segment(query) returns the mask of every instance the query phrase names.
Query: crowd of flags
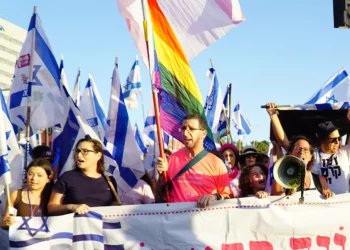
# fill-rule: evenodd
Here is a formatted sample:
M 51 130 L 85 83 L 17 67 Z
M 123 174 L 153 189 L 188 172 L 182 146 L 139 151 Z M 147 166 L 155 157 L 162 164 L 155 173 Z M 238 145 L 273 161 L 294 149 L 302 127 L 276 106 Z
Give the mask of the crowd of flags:
M 30 148 L 35 147 L 36 133 L 43 129 L 52 128 L 52 148 L 60 153 L 58 174 L 61 174 L 74 168 L 73 149 L 80 138 L 93 138 L 99 140 L 104 146 L 105 163 L 107 171 L 116 178 L 119 187 L 126 191 L 134 186 L 139 178 L 145 174 L 145 162 L 152 162 L 157 155 L 157 137 L 155 113 L 152 104 L 147 117 L 143 117 L 144 127 L 142 133 L 136 123 L 133 130 L 127 110 L 139 107 L 138 96 L 142 98 L 140 65 L 137 55 L 125 82 L 121 83 L 118 71 L 118 61 L 115 62 L 112 77 L 109 107 L 106 114 L 97 86 L 90 74 L 84 91 L 80 94 L 80 68 L 78 70 L 72 95 L 69 91 L 68 83 L 64 70 L 63 55 L 58 66 L 38 15 L 35 10 L 29 25 L 27 36 L 17 61 L 7 107 L 1 91 L 0 92 L 0 196 L 5 185 L 10 185 L 13 190 L 21 181 L 28 158 Z M 222 97 L 217 71 L 211 66 L 207 74 L 210 79 L 209 91 L 203 107 L 200 95 L 189 67 L 189 62 L 181 61 L 185 56 L 189 60 L 214 41 L 213 40 L 206 44 L 207 39 L 187 37 L 198 45 L 198 52 L 185 47 L 182 55 L 179 49 L 175 59 L 189 72 L 188 80 L 186 75 L 177 75 L 176 65 L 157 55 L 167 44 L 156 40 L 145 61 L 146 53 L 140 41 L 140 33 L 143 29 L 137 15 L 123 12 L 130 25 L 130 31 L 140 51 L 143 60 L 149 69 L 154 86 L 159 89 L 160 105 L 160 113 L 163 118 L 165 130 L 162 134 L 163 138 L 164 148 L 168 148 L 171 138 L 179 138 L 179 131 L 171 123 L 178 125 L 185 114 L 202 109 L 208 122 L 209 130 L 208 145 L 220 145 L 225 137 L 231 142 L 233 133 L 240 140 L 251 133 L 252 127 L 239 102 L 231 108 L 231 84 L 228 85 L 224 97 Z M 334 103 L 349 100 L 349 77 L 345 70 L 341 69 L 314 95 L 305 104 Z M 225 33 L 244 19 L 239 9 L 235 14 L 235 24 L 229 17 L 222 21 L 230 26 L 222 29 Z M 172 81 L 176 81 L 178 90 L 191 94 L 193 103 L 173 94 Z M 25 131 L 28 123 L 30 127 L 30 131 L 21 147 L 17 139 L 20 130 Z M 175 36 L 179 31 L 174 28 L 168 42 L 176 43 L 176 46 L 185 46 Z M 127 6 L 126 2 L 118 1 L 121 13 Z M 155 1 L 149 1 L 155 9 L 160 8 Z M 210 2 L 212 9 L 219 8 L 217 3 Z M 192 107 L 187 107 L 185 103 L 191 103 Z M 27 122 L 27 112 L 31 114 Z M 235 130 L 231 132 L 230 123 Z M 141 105 L 144 110 L 143 100 Z

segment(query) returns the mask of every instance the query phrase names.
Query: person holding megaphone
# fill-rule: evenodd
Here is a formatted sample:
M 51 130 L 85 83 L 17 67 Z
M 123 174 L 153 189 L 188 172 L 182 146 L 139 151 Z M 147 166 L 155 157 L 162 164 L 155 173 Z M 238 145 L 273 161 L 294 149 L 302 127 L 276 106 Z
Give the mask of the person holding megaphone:
M 299 135 L 293 138 L 290 144 L 287 157 L 283 157 L 277 161 L 273 167 L 274 179 L 272 184 L 271 195 L 283 195 L 285 194 L 290 195 L 294 193 L 295 189 L 293 189 L 293 181 L 296 182 L 301 173 L 305 168 L 304 189 L 305 191 L 316 190 L 316 186 L 319 186 L 319 181 L 317 175 L 310 173 L 315 160 L 314 157 L 314 148 L 307 137 Z M 288 178 L 288 169 L 293 165 L 299 168 L 293 176 L 292 174 Z M 280 182 L 284 182 L 284 187 L 288 189 L 286 190 L 279 184 L 278 184 L 277 180 Z M 297 190 L 300 190 L 302 183 L 295 183 L 299 186 Z M 301 161 L 291 157 L 288 158 L 288 156 L 292 156 L 296 157 L 301 160 Z M 319 192 L 313 192 L 317 195 L 319 195 Z
M 318 148 L 313 155 L 315 159 L 312 165 L 311 172 L 319 176 L 315 182 L 315 184 L 318 180 L 321 186 L 320 191 L 326 199 L 338 194 L 347 193 L 349 192 L 350 164 L 350 145 L 341 146 L 341 137 L 338 128 L 330 121 L 326 121 L 318 124 L 317 128 L 315 129 L 317 140 L 317 144 Z M 288 148 L 290 144 L 278 117 L 277 106 L 275 103 L 268 103 L 266 106 L 267 111 L 271 119 L 272 128 L 276 138 L 282 147 Z M 348 111 L 348 120 L 350 116 Z

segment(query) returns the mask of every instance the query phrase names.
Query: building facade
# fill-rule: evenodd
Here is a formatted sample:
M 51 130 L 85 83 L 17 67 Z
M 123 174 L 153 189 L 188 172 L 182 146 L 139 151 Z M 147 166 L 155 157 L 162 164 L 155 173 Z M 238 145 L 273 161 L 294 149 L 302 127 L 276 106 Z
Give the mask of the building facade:
M 27 34 L 27 30 L 20 27 L 1 18 L 0 19 L 0 86 L 6 99 L 8 98 L 9 91 L 11 87 L 12 80 L 15 68 L 15 64 Z

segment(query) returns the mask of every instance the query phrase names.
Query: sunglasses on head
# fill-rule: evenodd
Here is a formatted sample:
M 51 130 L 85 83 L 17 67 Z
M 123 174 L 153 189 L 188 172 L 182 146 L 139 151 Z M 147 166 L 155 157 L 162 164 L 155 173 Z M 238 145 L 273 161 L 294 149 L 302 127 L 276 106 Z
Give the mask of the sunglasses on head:
M 341 139 L 341 137 L 335 137 L 333 138 L 329 138 L 329 140 L 331 143 L 335 143 L 337 140 L 339 142 Z

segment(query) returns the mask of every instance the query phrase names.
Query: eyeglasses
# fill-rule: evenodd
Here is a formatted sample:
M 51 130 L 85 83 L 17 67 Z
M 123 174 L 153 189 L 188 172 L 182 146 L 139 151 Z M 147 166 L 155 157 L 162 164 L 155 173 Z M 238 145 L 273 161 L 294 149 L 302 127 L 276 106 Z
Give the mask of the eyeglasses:
M 301 147 L 296 147 L 292 150 L 299 152 L 310 153 L 310 149 L 309 148 Z
M 250 154 L 245 157 L 247 158 L 257 158 L 257 155 L 255 154 Z
M 334 138 L 328 138 L 331 143 L 335 143 L 336 141 L 340 142 L 341 137 L 336 137 Z
M 197 130 L 204 130 L 199 128 L 194 128 L 187 126 L 188 127 L 184 126 L 180 128 L 179 127 L 179 132 L 185 133 L 183 132 L 188 131 L 190 133 L 192 133 Z
M 82 155 L 86 155 L 90 152 L 96 152 L 94 150 L 84 149 L 77 149 L 73 150 L 74 154 L 79 155 L 77 154 L 82 153 Z

